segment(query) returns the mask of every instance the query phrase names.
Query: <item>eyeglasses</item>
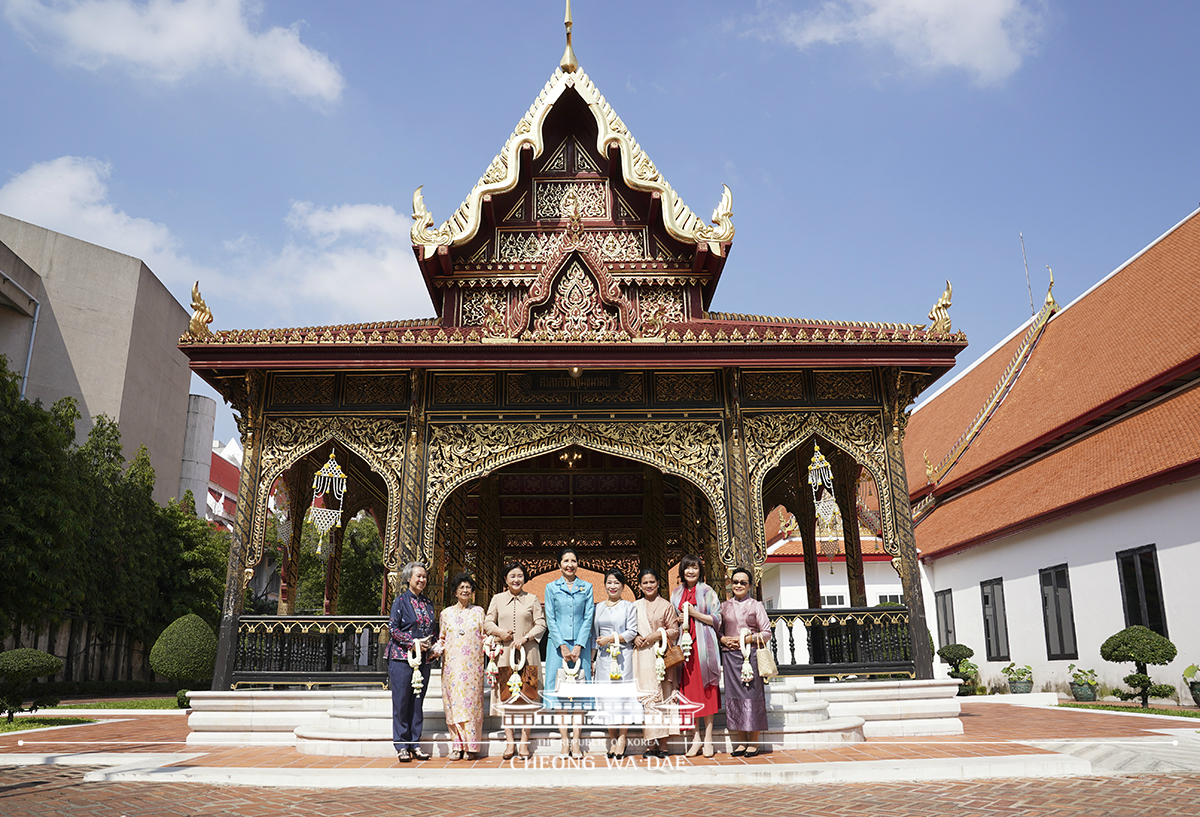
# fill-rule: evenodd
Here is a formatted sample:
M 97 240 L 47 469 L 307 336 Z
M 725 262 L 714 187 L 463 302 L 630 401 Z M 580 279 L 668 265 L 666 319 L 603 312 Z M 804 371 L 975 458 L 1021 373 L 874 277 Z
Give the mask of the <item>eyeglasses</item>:
M 734 586 L 739 586 L 748 585 L 749 583 L 748 581 L 740 580 L 734 580 L 730 583 Z

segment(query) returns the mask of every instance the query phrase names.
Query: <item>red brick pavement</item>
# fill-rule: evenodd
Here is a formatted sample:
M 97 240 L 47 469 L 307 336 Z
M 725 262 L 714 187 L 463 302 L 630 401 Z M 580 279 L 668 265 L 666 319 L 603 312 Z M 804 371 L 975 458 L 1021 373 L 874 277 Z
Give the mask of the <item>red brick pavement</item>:
M 446 817 L 503 814 L 575 817 L 588 814 L 610 816 L 698 815 L 729 814 L 751 817 L 801 814 L 813 817 L 848 815 L 855 817 L 1012 817 L 1030 815 L 1064 817 L 1121 817 L 1151 815 L 1158 817 L 1193 817 L 1200 812 L 1200 777 L 1153 775 L 1131 777 L 964 781 L 907 784 L 815 784 L 800 786 L 753 786 L 573 790 L 566 794 L 554 790 L 476 789 L 400 792 L 392 790 L 317 790 L 168 783 L 82 783 L 83 767 L 0 767 L 0 814 L 10 817 L 202 817 L 209 815 L 243 815 L 247 817 L 324 817 L 332 815 L 382 817 L 437 814 Z
M 779 751 L 747 761 L 722 754 L 712 759 L 697 758 L 683 761 L 699 766 L 760 765 L 866 760 L 956 758 L 1046 753 L 1043 749 L 1016 742 L 1023 740 L 1078 738 L 1090 739 L 1143 737 L 1155 734 L 1148 730 L 1187 727 L 1187 723 L 1156 718 L 1137 718 L 1100 712 L 968 703 L 963 705 L 964 736 L 875 739 L 818 750 Z M 289 747 L 230 748 L 185 746 L 187 731 L 185 719 L 129 713 L 123 721 L 0 737 L 0 752 L 52 754 L 98 751 L 107 752 L 204 752 L 203 756 L 175 764 L 181 766 L 291 768 L 388 768 L 398 765 L 394 758 L 355 758 L 306 756 Z M 501 760 L 496 756 L 471 763 L 438 758 L 421 765 L 426 768 L 499 768 Z

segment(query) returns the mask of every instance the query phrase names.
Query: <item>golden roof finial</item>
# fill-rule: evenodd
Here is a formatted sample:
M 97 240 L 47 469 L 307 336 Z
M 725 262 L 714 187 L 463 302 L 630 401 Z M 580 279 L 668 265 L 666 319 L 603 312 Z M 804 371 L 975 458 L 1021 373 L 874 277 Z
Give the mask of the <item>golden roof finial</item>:
M 566 47 L 560 63 L 560 68 L 566 72 L 573 72 L 579 69 L 579 65 L 572 47 L 572 25 L 573 25 L 570 0 L 566 0 L 565 29 L 566 27 Z
M 1048 307 L 1053 309 L 1057 312 L 1060 308 L 1053 296 L 1052 292 L 1054 284 L 1054 281 L 1052 269 L 1047 265 L 1050 279 L 1049 286 L 1044 304 L 1044 307 Z

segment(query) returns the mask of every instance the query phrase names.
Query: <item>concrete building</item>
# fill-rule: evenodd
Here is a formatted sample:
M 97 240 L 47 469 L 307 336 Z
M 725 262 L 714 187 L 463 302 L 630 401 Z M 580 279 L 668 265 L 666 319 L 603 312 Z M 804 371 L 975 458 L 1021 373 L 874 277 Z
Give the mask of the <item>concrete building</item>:
M 1061 311 L 1049 293 L 1042 310 L 913 413 L 904 442 L 917 545 L 926 577 L 925 602 L 938 644 L 962 643 L 974 648 L 984 683 L 1001 683 L 1000 669 L 1011 662 L 1032 665 L 1036 687 L 1067 682 L 1069 664 L 1098 670 L 1101 681 L 1115 686 L 1133 667 L 1105 662 L 1098 652 L 1106 637 L 1138 623 L 1170 638 L 1180 650 L 1174 664 L 1149 669 L 1154 681 L 1181 686 L 1181 669 L 1200 660 L 1200 630 L 1194 625 L 1193 584 L 1200 565 L 1200 302 L 1200 214 L 1197 210 Z
M 80 441 L 89 433 L 95 416 L 103 414 L 119 423 L 126 458 L 145 444 L 157 477 L 154 498 L 162 504 L 179 493 L 190 380 L 187 358 L 176 347 L 189 322 L 189 314 L 141 260 L 0 214 L 0 353 L 8 356 L 10 369 L 23 373 L 25 398 L 50 404 L 65 396 L 75 397 L 83 419 L 76 425 Z

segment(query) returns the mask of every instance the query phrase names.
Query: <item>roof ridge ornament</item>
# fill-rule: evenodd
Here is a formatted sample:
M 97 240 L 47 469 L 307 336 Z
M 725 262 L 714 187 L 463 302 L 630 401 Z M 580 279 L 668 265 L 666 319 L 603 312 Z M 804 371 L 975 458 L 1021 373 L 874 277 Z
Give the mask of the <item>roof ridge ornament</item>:
M 942 335 L 948 335 L 951 331 L 951 320 L 947 311 L 951 305 L 952 289 L 950 282 L 946 280 L 946 289 L 936 302 L 929 312 L 928 317 L 932 324 L 929 330 L 929 334 Z
M 565 72 L 571 73 L 578 70 L 579 65 L 572 46 L 572 28 L 573 24 L 570 0 L 566 0 L 565 26 L 566 30 L 566 46 L 560 64 L 560 68 Z

